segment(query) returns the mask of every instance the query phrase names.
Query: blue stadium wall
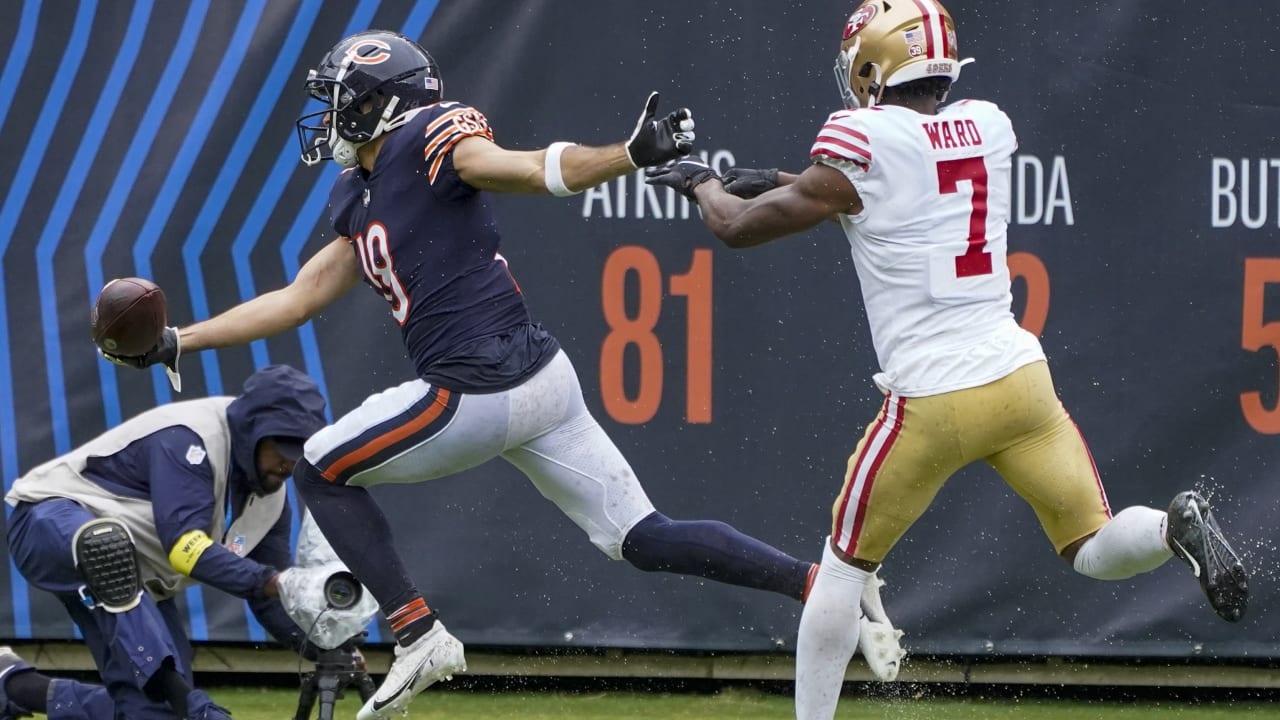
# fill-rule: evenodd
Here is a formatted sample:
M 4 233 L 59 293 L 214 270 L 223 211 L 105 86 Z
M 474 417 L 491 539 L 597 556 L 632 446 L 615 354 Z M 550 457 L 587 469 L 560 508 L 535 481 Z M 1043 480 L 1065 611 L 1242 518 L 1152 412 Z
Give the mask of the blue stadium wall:
M 1090 443 L 1113 507 L 1164 503 L 1192 484 L 1210 490 L 1255 572 L 1253 609 L 1239 626 L 1217 621 L 1178 562 L 1132 581 L 1104 584 L 1079 577 L 1054 555 L 1028 508 L 986 467 L 957 474 L 885 565 L 887 604 L 919 653 L 1275 658 L 1280 628 L 1274 583 L 1280 452 L 1280 147 L 1274 87 L 1280 7 L 1274 3 L 1179 4 L 1149 1 L 1046 3 L 953 1 L 964 56 L 977 57 L 952 95 L 995 99 L 1013 118 L 1020 137 L 1011 243 L 1018 316 L 1041 334 L 1061 394 Z M 561 138 L 601 144 L 625 138 L 647 91 L 661 89 L 664 107 L 693 106 L 701 145 L 713 162 L 803 168 L 815 130 L 838 103 L 830 68 L 850 3 L 707 0 L 703 2 L 392 0 L 308 1 L 14 0 L 0 4 L 0 470 L 7 486 L 24 471 L 146 408 L 175 399 L 160 373 L 123 372 L 95 357 L 86 329 L 90 300 L 110 277 L 151 276 L 167 290 L 173 321 L 188 323 L 285 283 L 330 235 L 323 212 L 335 168 L 309 169 L 298 163 L 293 121 L 305 108 L 305 70 L 348 31 L 390 27 L 422 40 L 443 66 L 446 95 L 483 109 L 504 146 L 531 149 Z M 557 333 L 582 374 L 589 404 L 628 456 L 658 507 L 673 517 L 719 517 L 801 556 L 817 557 L 847 457 L 878 407 L 872 350 L 845 239 L 833 226 L 749 252 L 723 249 L 680 200 L 646 190 L 635 175 L 568 199 L 502 197 L 498 202 L 506 255 L 536 314 Z M 784 651 L 793 647 L 799 607 L 780 597 L 635 570 L 604 558 L 514 470 L 498 461 L 451 479 L 377 491 L 423 591 L 460 637 L 474 645 Z M 281 361 L 306 369 L 324 386 L 336 415 L 413 374 L 381 299 L 362 289 L 298 331 L 249 346 L 184 358 L 185 396 L 232 393 L 256 366 Z M 74 631 L 58 607 L 2 564 L 0 638 L 72 638 Z M 237 600 L 198 588 L 184 596 L 196 640 L 251 641 L 265 637 Z

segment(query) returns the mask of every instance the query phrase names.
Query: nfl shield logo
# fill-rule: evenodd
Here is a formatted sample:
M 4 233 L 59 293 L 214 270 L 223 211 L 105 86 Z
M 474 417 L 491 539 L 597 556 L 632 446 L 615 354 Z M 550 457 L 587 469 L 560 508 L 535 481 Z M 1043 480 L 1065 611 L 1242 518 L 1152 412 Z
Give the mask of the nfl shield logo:
M 228 547 L 229 550 L 238 556 L 243 556 L 244 554 L 245 535 L 235 535 Z

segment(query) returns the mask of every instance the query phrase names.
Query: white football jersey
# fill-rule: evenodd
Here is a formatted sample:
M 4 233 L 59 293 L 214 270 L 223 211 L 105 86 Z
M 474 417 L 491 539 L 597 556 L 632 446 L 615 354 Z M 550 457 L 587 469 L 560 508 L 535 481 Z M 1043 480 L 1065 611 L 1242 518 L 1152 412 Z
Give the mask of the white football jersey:
M 1013 317 L 1006 233 L 1011 201 L 1011 161 L 1017 143 L 1009 118 L 992 102 L 965 100 L 946 106 L 935 116 L 892 105 L 834 112 L 820 131 L 810 154 L 813 159 L 842 171 L 856 189 L 865 208 L 859 214 L 839 216 L 851 246 L 881 372 L 874 379 L 881 388 L 907 397 L 932 395 L 991 383 L 1028 363 L 1045 358 L 1037 338 L 1019 327 Z

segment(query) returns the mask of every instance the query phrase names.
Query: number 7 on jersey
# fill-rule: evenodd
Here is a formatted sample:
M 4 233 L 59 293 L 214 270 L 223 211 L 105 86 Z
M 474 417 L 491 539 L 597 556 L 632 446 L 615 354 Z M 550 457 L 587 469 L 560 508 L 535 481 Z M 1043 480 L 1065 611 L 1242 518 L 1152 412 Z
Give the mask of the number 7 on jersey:
M 986 244 L 988 178 L 984 158 L 974 157 L 937 161 L 937 170 L 940 194 L 958 193 L 958 182 L 965 180 L 971 181 L 972 188 L 971 209 L 969 219 L 968 247 L 965 253 L 955 258 L 955 269 L 957 278 L 962 278 L 992 274 L 992 254 L 985 250 Z

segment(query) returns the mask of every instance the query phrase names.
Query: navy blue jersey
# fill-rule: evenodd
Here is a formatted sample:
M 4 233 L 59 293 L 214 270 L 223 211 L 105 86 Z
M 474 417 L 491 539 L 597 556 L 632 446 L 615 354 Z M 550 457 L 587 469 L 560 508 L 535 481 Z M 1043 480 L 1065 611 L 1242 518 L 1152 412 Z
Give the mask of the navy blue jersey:
M 151 501 L 158 540 L 164 548 L 172 548 L 187 531 L 212 527 L 214 512 L 225 513 L 227 508 L 216 507 L 213 472 L 199 434 L 184 426 L 174 425 L 142 437 L 112 455 L 88 457 L 83 476 L 113 493 Z M 216 543 L 205 550 L 191 571 L 192 578 L 237 596 L 252 597 L 275 571 L 289 566 L 289 554 L 271 553 L 283 543 L 287 551 L 290 531 L 287 502 L 281 518 L 262 542 L 263 553 L 252 552 L 244 559 Z M 242 502 L 231 508 L 233 521 L 243 506 Z M 267 562 L 283 564 L 278 568 L 268 567 Z
M 415 111 L 407 123 L 387 136 L 371 173 L 359 167 L 342 172 L 330 193 L 330 218 L 335 231 L 351 240 L 366 281 L 388 301 L 393 316 L 400 325 L 403 341 L 421 379 L 458 392 L 498 392 L 515 386 L 552 359 L 559 347 L 555 339 L 532 322 L 519 289 L 499 251 L 500 238 L 487 196 L 461 180 L 453 168 L 452 149 L 465 137 L 493 138 L 485 117 L 472 107 L 452 102 L 441 102 Z

